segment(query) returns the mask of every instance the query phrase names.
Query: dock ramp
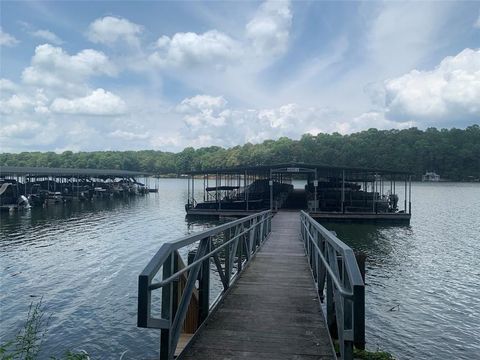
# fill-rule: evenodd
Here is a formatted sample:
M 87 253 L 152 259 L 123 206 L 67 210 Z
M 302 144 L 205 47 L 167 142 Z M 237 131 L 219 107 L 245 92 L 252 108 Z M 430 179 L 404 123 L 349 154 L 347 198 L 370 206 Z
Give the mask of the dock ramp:
M 293 211 L 278 212 L 275 216 L 268 210 L 189 237 L 165 244 L 155 256 L 139 277 L 139 303 L 138 326 L 161 328 L 160 359 L 315 359 L 335 359 L 336 355 L 330 333 L 337 335 L 341 359 L 353 359 L 353 344 L 360 348 L 364 347 L 364 291 L 362 278 L 351 251 L 333 235 L 303 212 Z M 198 243 L 196 254 L 187 266 L 179 265 L 178 249 L 193 243 Z M 161 288 L 161 318 L 152 318 L 151 292 Z M 213 274 L 217 274 L 224 289 L 214 301 L 209 299 Z M 198 317 L 197 329 L 188 329 L 186 318 Z M 155 282 L 152 278 L 161 271 L 163 275 L 161 282 Z M 326 315 L 322 309 L 320 299 L 325 303 Z M 329 245 L 332 239 L 342 244 Z

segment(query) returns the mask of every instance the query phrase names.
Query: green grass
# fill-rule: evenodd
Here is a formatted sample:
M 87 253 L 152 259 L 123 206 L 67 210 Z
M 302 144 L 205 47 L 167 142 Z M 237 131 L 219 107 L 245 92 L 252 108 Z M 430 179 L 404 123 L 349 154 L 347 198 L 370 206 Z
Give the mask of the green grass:
M 388 352 L 376 350 L 378 351 L 375 351 L 361 350 L 356 348 L 354 348 L 354 359 L 363 360 L 396 360 L 394 356 Z M 338 342 L 335 341 L 334 345 L 335 351 L 338 355 L 340 352 Z
M 395 358 L 390 353 L 383 351 L 373 351 L 375 352 L 364 350 L 354 349 L 354 357 L 355 359 L 368 360 L 395 360 Z
M 36 303 L 30 303 L 27 319 L 23 327 L 14 338 L 14 339 L 0 345 L 0 360 L 34 360 L 38 359 L 42 344 L 48 331 L 48 325 L 50 321 L 50 316 L 46 316 L 46 311 L 41 299 Z M 50 357 L 51 360 L 89 360 L 88 354 L 84 352 L 78 353 L 73 353 L 68 351 L 60 358 Z

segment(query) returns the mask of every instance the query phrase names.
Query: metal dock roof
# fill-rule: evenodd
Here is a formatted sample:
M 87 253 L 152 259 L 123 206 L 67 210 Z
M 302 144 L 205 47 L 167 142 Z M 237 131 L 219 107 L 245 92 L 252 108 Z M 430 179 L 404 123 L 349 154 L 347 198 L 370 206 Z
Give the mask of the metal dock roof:
M 298 163 L 292 162 L 294 163 L 284 163 L 267 165 L 245 166 L 240 166 L 236 167 L 196 170 L 185 172 L 190 175 L 207 174 L 213 174 L 217 173 L 228 174 L 243 173 L 244 171 L 260 173 L 261 172 L 267 172 L 272 169 L 283 168 L 301 168 L 316 169 L 321 172 L 336 171 L 344 171 L 359 173 L 371 173 L 386 174 L 411 175 L 411 172 L 383 169 L 362 168 L 358 167 L 336 166 L 321 164 Z
M 56 176 L 60 177 L 71 176 L 80 176 L 103 177 L 122 177 L 145 176 L 150 175 L 146 172 L 141 172 L 124 170 L 110 169 L 93 169 L 61 168 L 35 167 L 0 166 L 0 176 Z

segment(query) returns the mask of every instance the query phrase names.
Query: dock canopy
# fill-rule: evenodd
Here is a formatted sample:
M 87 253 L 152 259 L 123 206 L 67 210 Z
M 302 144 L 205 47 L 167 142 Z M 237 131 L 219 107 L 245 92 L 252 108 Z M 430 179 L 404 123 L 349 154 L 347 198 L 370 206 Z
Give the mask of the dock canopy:
M 323 164 L 295 163 L 285 163 L 266 165 L 229 167 L 225 168 L 213 168 L 198 170 L 193 170 L 185 173 L 188 175 L 215 174 L 242 174 L 246 171 L 250 173 L 269 173 L 270 171 L 290 173 L 301 173 L 314 171 L 316 170 L 318 174 L 326 174 L 341 173 L 345 171 L 349 173 L 364 174 L 368 173 L 371 174 L 407 175 L 412 175 L 412 173 L 404 171 L 388 169 L 365 168 L 359 167 L 334 166 Z
M 293 162 L 277 164 L 195 170 L 189 172 L 186 209 L 188 215 L 244 215 L 260 210 L 300 209 L 309 211 L 312 215 L 320 213 L 350 219 L 361 217 L 378 219 L 383 218 L 410 219 L 411 209 L 411 173 L 400 170 L 339 166 Z M 201 184 L 203 178 L 203 197 L 200 192 L 194 188 Z
M 123 177 L 125 178 L 139 176 L 148 176 L 149 174 L 145 172 L 132 171 L 112 169 L 90 169 L 86 168 L 82 169 L 78 168 L 61 168 L 39 167 L 29 167 L 7 166 L 0 166 L 0 176 L 29 176 L 33 177 L 38 176 L 47 176 L 66 177 L 70 176 L 75 177 L 81 176 L 90 177 Z

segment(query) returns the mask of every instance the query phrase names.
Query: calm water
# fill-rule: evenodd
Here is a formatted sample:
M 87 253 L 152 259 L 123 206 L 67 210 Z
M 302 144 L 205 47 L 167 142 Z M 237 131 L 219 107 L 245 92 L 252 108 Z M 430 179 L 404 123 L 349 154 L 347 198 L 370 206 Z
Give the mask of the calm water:
M 27 315 L 28 305 L 42 297 L 48 314 L 52 316 L 44 346 L 44 354 L 59 355 L 68 349 L 85 349 L 95 359 L 118 359 L 123 352 L 128 350 L 124 359 L 139 359 L 156 356 L 160 336 L 157 330 L 136 328 L 137 276 L 162 243 L 210 226 L 215 223 L 188 223 L 185 218 L 186 181 L 165 179 L 160 181 L 160 192 L 128 201 L 102 202 L 74 207 L 59 206 L 47 210 L 37 209 L 15 214 L 2 214 L 0 236 L 0 260 L 1 282 L 0 302 L 1 320 L 0 337 L 1 343 L 13 337 L 20 328 Z M 356 249 L 362 249 L 368 254 L 366 303 L 367 313 L 367 341 L 370 348 L 379 348 L 391 351 L 400 359 L 480 359 L 480 195 L 480 184 L 414 184 L 412 191 L 414 201 L 411 225 L 398 227 L 326 224 L 342 239 Z

